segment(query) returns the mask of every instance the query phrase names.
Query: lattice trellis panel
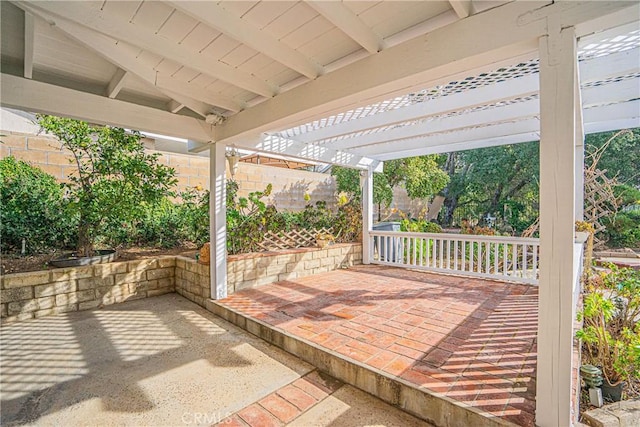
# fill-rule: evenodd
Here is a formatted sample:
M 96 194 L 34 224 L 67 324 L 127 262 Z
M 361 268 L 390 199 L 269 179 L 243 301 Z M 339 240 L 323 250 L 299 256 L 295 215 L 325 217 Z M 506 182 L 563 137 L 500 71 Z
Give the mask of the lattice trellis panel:
M 316 246 L 316 236 L 320 233 L 329 234 L 333 234 L 333 227 L 329 228 L 313 229 L 309 230 L 305 229 L 293 230 L 286 232 L 281 232 L 275 233 L 270 231 L 266 233 L 263 241 L 258 245 L 261 249 L 268 250 L 278 250 Z
M 605 240 L 598 238 L 598 233 L 604 231 L 606 227 L 601 223 L 601 219 L 610 215 L 618 210 L 617 201 L 613 191 L 614 180 L 609 178 L 605 175 L 606 171 L 598 169 L 595 166 L 585 169 L 584 184 L 585 209 L 584 213 L 585 221 L 591 223 L 594 227 L 595 231 L 594 242 L 594 247 L 602 247 L 606 242 Z

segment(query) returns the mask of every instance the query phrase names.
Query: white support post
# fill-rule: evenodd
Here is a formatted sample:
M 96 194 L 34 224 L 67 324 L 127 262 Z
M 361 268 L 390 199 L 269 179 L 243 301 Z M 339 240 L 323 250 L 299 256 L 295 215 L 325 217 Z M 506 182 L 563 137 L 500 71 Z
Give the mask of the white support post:
M 211 295 L 212 299 L 219 299 L 226 298 L 227 294 L 227 263 L 226 240 L 226 144 L 218 142 L 213 144 L 210 150 L 210 263 Z
M 580 67 L 578 67 L 574 93 L 576 105 L 575 110 L 575 129 L 576 133 L 575 140 L 575 221 L 584 221 L 584 164 L 585 152 L 584 139 L 585 135 L 582 108 L 582 99 L 580 83 Z
M 370 232 L 372 231 L 373 217 L 373 168 L 368 168 L 368 169 L 361 171 L 362 195 L 362 211 L 363 221 L 362 238 L 363 264 L 370 264 L 373 259 L 373 248 L 370 236 Z
M 577 49 L 575 31 L 573 27 L 562 28 L 549 22 L 549 35 L 540 38 L 540 110 L 541 129 L 540 152 L 540 237 L 541 247 L 540 266 L 537 364 L 536 425 L 543 427 L 571 425 L 571 393 L 573 321 L 572 317 L 573 289 L 575 196 L 576 192 L 576 125 Z

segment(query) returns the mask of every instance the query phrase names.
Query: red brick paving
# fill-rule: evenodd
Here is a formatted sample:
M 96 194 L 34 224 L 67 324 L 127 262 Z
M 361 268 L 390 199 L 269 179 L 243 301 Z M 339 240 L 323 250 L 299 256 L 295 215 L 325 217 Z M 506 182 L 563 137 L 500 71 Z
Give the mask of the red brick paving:
M 537 288 L 533 286 L 434 274 L 380 266 L 362 266 L 273 284 L 238 292 L 220 303 L 350 358 L 475 407 L 494 416 L 526 426 L 534 426 L 537 312 L 538 308 Z
M 306 411 L 316 405 L 341 387 L 343 382 L 315 370 L 270 394 L 259 401 L 249 405 L 236 413 L 222 420 L 214 426 L 261 427 L 281 426 L 293 420 Z

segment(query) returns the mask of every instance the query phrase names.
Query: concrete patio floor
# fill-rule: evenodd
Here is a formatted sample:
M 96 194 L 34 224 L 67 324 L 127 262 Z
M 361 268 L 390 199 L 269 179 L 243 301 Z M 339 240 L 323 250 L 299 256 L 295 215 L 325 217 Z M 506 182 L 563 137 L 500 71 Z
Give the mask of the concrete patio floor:
M 220 307 L 261 322 L 276 330 L 351 361 L 393 379 L 397 378 L 436 397 L 440 397 L 492 419 L 523 426 L 534 426 L 536 362 L 536 341 L 538 309 L 537 287 L 405 270 L 396 268 L 375 266 L 360 266 L 241 291 L 215 303 Z
M 340 425 L 427 426 L 427 424 L 367 394 L 320 373 L 308 364 L 215 316 L 174 293 L 163 296 L 129 302 L 98 310 L 72 313 L 5 325 L 0 328 L 1 425 L 40 425 L 71 426 L 124 425 L 149 426 L 210 425 L 223 421 L 224 425 L 278 426 L 282 425 L 317 426 Z

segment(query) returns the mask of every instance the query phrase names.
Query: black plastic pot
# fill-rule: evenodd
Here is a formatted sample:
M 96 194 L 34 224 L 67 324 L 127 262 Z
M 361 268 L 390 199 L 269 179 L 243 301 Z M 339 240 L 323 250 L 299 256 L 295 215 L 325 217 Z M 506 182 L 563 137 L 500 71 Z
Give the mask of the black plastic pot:
M 621 401 L 622 397 L 622 391 L 625 383 L 621 382 L 615 385 L 610 385 L 605 378 L 601 386 L 603 398 L 605 402 L 617 402 Z
M 117 257 L 116 250 L 95 250 L 96 255 L 89 257 L 78 257 L 73 254 L 67 255 L 56 259 L 49 262 L 50 265 L 56 267 L 73 267 L 90 265 L 106 263 L 114 261 Z

